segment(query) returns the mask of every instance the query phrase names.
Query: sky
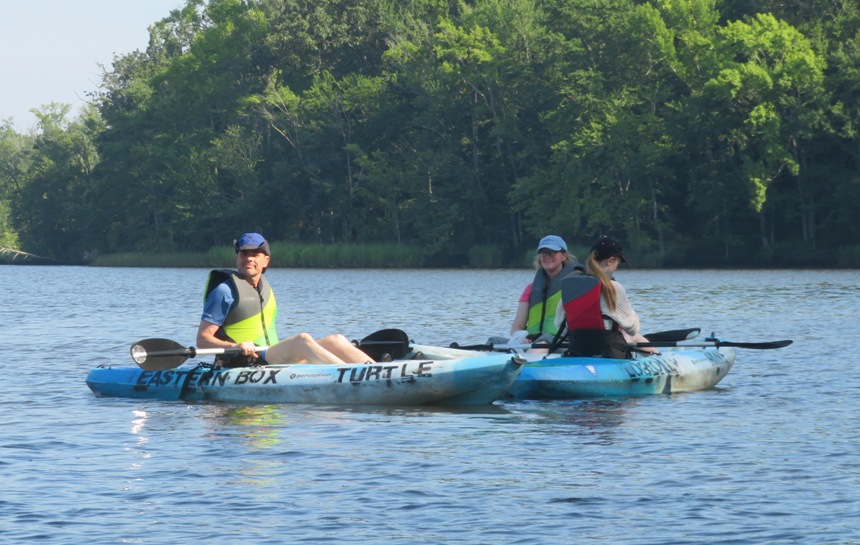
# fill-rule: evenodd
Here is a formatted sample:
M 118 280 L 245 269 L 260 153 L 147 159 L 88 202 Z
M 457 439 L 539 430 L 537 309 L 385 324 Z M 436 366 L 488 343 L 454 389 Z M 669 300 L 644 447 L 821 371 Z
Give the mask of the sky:
M 75 117 L 86 102 L 88 92 L 97 91 L 101 78 L 100 64 L 109 69 L 114 56 L 146 49 L 148 42 L 148 27 L 169 15 L 172 10 L 184 6 L 185 0 L 0 0 L 0 121 L 12 118 L 16 132 L 25 133 L 36 126 L 36 117 L 28 111 L 55 102 L 72 104 L 71 117 Z

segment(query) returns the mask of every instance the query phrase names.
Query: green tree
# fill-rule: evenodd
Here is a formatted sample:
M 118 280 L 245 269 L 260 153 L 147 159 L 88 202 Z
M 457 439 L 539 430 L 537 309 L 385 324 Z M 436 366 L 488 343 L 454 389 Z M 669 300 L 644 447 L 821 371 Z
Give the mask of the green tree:
M 689 111 L 695 114 L 690 121 L 703 136 L 696 142 L 701 147 L 689 150 L 698 160 L 698 166 L 693 171 L 691 191 L 693 208 L 712 221 L 714 235 L 721 239 L 725 256 L 729 258 L 731 248 L 746 230 L 738 220 L 751 211 L 757 214 L 761 244 L 766 245 L 772 240 L 768 235 L 767 218 L 761 214 L 768 196 L 768 187 L 781 175 L 797 176 L 801 174 L 799 156 L 806 142 L 812 138 L 823 114 L 823 80 L 824 60 L 811 47 L 810 42 L 793 27 L 768 15 L 759 15 L 747 22 L 733 22 L 720 29 L 714 50 L 716 67 L 693 93 Z
M 559 34 L 557 99 L 545 117 L 550 133 L 551 159 L 531 177 L 517 186 L 513 194 L 514 206 L 522 211 L 535 234 L 551 232 L 572 233 L 585 244 L 602 232 L 636 241 L 638 247 L 645 248 L 650 240 L 657 240 L 662 250 L 666 228 L 671 228 L 671 216 L 665 212 L 669 204 L 664 197 L 674 183 L 671 163 L 677 152 L 668 124 L 673 114 L 669 104 L 684 89 L 675 73 L 679 64 L 675 50 L 675 37 L 659 11 L 649 5 L 611 1 L 591 2 L 581 1 L 557 6 L 551 17 Z
M 523 233 L 518 214 L 511 214 L 507 195 L 518 180 L 532 171 L 534 158 L 529 155 L 542 149 L 540 110 L 547 95 L 539 68 L 547 59 L 548 38 L 540 24 L 542 12 L 531 2 L 502 2 L 491 0 L 459 5 L 443 14 L 432 9 L 439 4 L 422 3 L 406 18 L 416 24 L 399 26 L 386 57 L 389 69 L 397 74 L 394 96 L 402 97 L 405 145 L 397 147 L 398 152 L 414 149 L 426 183 L 415 184 L 415 230 L 418 236 L 427 236 L 428 250 L 455 255 L 471 244 L 504 243 L 511 247 L 522 243 Z
M 34 253 L 75 262 L 87 259 L 90 252 L 92 208 L 87 201 L 92 187 L 92 173 L 99 159 L 94 139 L 102 127 L 96 109 L 88 107 L 73 121 L 67 120 L 71 105 L 53 103 L 36 111 L 38 134 L 35 139 L 31 166 L 12 206 L 14 219 L 23 247 Z
M 102 107 L 109 128 L 101 138 L 105 156 L 100 171 L 102 219 L 109 249 L 204 249 L 223 240 L 223 224 L 211 220 L 239 215 L 243 206 L 232 199 L 252 192 L 245 187 L 236 192 L 236 172 L 241 171 L 240 185 L 248 186 L 247 165 L 238 165 L 236 152 L 218 156 L 226 151 L 237 151 L 236 134 L 250 134 L 241 114 L 247 109 L 247 98 L 263 85 L 263 75 L 254 62 L 253 52 L 263 40 L 267 28 L 258 10 L 239 0 L 212 0 L 201 10 L 201 1 L 188 0 L 185 6 L 150 28 L 150 43 L 147 50 L 116 59 L 102 98 Z M 114 212 L 109 203 L 122 203 Z
M 860 30 L 860 6 L 854 2 L 830 2 L 817 0 L 805 2 L 810 16 L 797 19 L 797 26 L 810 40 L 817 53 L 825 57 L 827 66 L 823 83 L 828 107 L 814 125 L 816 131 L 797 150 L 797 160 L 801 167 L 798 176 L 786 179 L 780 186 L 784 189 L 779 195 L 786 204 L 786 213 L 782 214 L 782 232 L 800 232 L 805 245 L 814 250 L 819 247 L 848 252 L 860 235 L 860 178 L 857 166 L 860 162 L 860 137 L 857 129 L 860 125 Z M 807 263 L 811 253 L 800 255 L 801 263 Z M 784 13 L 784 17 L 795 17 L 795 14 Z
M 6 125 L 0 133 L 0 233 L 13 234 L 27 250 L 76 259 L 99 252 L 204 249 L 223 242 L 226 232 L 257 228 L 276 240 L 422 244 L 432 263 L 463 264 L 470 246 L 505 247 L 514 256 L 550 231 L 583 245 L 607 231 L 656 263 L 671 256 L 682 263 L 738 263 L 781 259 L 785 245 L 848 255 L 860 239 L 858 165 L 860 10 L 856 3 L 825 0 L 765 1 L 752 4 L 726 0 L 476 0 L 452 2 L 448 0 L 190 0 L 151 27 L 148 48 L 115 58 L 94 101 L 98 109 L 70 122 L 61 104 L 40 111 L 40 132 L 22 137 Z
M 34 143 L 34 137 L 18 134 L 15 130 L 11 120 L 3 120 L 0 124 L 0 247 L 11 249 L 19 249 L 19 243 L 17 231 L 12 215 L 12 203 L 19 199 L 23 188 L 27 184 Z

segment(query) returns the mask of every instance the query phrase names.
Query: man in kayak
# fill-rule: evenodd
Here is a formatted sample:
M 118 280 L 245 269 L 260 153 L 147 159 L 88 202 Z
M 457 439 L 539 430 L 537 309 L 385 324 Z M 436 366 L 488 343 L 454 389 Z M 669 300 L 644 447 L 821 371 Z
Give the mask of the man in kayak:
M 275 327 L 277 307 L 273 290 L 263 275 L 271 259 L 269 244 L 260 233 L 245 233 L 234 242 L 237 270 L 212 270 L 207 281 L 205 303 L 197 335 L 197 346 L 203 348 L 242 348 L 241 354 L 219 356 L 216 362 L 228 368 L 253 364 L 314 363 L 352 363 L 367 362 L 369 357 L 341 335 L 335 334 L 316 340 L 308 333 L 300 333 L 279 342 Z M 257 353 L 256 346 L 268 346 L 267 350 Z

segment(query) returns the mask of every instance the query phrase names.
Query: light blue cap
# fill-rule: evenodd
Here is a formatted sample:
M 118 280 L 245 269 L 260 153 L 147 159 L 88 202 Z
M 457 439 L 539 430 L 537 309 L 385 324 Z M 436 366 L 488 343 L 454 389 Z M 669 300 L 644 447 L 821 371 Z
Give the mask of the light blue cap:
M 568 248 L 566 243 L 561 237 L 554 235 L 547 235 L 540 240 L 538 247 L 538 251 L 545 248 L 550 250 L 557 251 L 563 251 L 567 252 Z

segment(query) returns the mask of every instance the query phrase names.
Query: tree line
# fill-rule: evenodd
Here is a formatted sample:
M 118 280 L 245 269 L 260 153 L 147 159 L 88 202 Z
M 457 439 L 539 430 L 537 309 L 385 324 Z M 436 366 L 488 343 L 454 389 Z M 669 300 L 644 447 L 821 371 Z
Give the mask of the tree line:
M 37 129 L 20 135 L 8 119 L 0 123 L 0 246 L 77 263 L 115 252 L 204 251 L 248 230 L 260 230 L 271 240 L 310 244 L 400 244 L 422 247 L 429 265 L 459 265 L 470 247 L 518 260 L 543 234 L 554 233 L 582 246 L 606 232 L 654 266 L 860 266 L 860 10 L 855 0 L 195 0 L 186 4 L 151 26 L 148 48 L 116 56 L 81 114 L 71 117 L 69 105 L 55 103 L 37 108 Z

